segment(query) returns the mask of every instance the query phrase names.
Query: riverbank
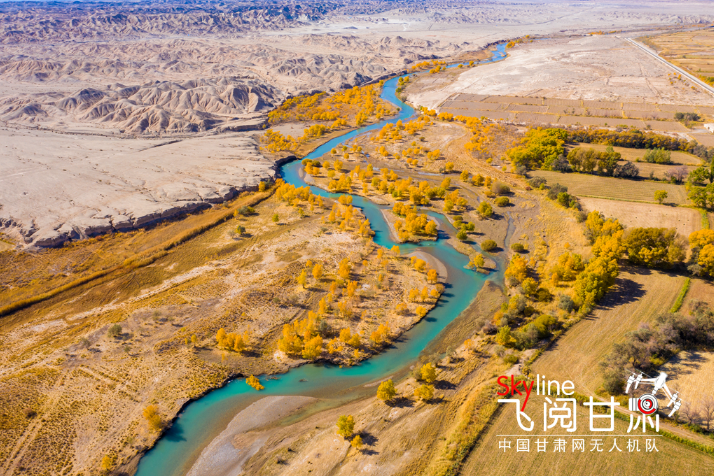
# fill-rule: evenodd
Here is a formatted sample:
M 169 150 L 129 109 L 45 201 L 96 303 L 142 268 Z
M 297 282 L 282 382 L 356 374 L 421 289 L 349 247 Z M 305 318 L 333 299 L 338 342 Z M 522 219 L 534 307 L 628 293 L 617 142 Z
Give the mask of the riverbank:
M 302 396 L 272 396 L 263 398 L 253 403 L 236 415 L 223 432 L 206 447 L 188 472 L 186 476 L 200 476 L 204 475 L 221 476 L 230 476 L 241 473 L 245 462 L 258 451 L 270 436 L 269 432 L 261 438 L 248 443 L 240 435 L 276 422 L 297 411 L 318 399 Z

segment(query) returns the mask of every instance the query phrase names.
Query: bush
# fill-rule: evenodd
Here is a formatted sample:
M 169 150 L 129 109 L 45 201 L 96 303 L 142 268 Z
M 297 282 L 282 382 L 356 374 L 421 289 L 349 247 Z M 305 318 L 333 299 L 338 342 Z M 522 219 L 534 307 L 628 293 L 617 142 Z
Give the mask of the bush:
M 513 243 L 510 248 L 514 251 L 520 253 L 525 251 L 525 248 L 523 244 L 519 243 Z
M 519 360 L 517 356 L 513 354 L 508 354 L 503 358 L 503 362 L 509 365 L 515 365 L 518 361 Z
M 120 336 L 122 332 L 122 326 L 118 324 L 113 324 L 115 325 L 110 326 L 107 332 L 107 335 L 111 338 L 116 338 Z
M 456 235 L 456 238 L 461 241 L 464 241 L 469 237 L 464 229 L 461 229 L 461 231 L 460 229 Z
M 559 309 L 563 310 L 567 312 L 571 312 L 574 308 L 574 303 L 571 297 L 569 296 L 564 294 L 560 294 L 559 296 L 559 300 L 558 305 Z
M 570 164 L 565 156 L 561 154 L 553 163 L 551 167 L 553 171 L 557 171 L 563 173 L 571 172 L 571 168 Z
M 496 242 L 492 240 L 488 239 L 481 243 L 481 249 L 484 251 L 491 251 L 497 248 L 498 246 Z
M 501 182 L 497 181 L 492 186 L 492 191 L 497 195 L 505 195 L 510 193 L 510 187 L 505 184 Z
M 547 196 L 550 200 L 557 200 L 559 195 L 562 193 L 566 193 L 568 188 L 557 183 L 552 185 L 548 191 Z
M 553 297 L 553 296 L 548 289 L 544 288 L 539 288 L 537 291 L 536 296 L 536 300 L 539 302 L 548 302 L 552 301 Z
M 484 201 L 482 201 L 479 205 L 477 209 L 478 212 L 482 217 L 487 218 L 491 217 L 493 214 L 493 210 L 491 206 L 488 202 Z
M 546 178 L 536 176 L 528 180 L 528 183 L 532 188 L 537 189 L 541 187 L 541 185 L 545 185 L 547 182 Z
M 659 149 L 648 149 L 645 154 L 643 160 L 649 163 L 663 164 L 667 164 L 671 163 L 671 151 L 663 149 Z
M 495 204 L 500 207 L 505 207 L 509 205 L 510 205 L 510 201 L 508 197 L 499 197 L 495 200 Z

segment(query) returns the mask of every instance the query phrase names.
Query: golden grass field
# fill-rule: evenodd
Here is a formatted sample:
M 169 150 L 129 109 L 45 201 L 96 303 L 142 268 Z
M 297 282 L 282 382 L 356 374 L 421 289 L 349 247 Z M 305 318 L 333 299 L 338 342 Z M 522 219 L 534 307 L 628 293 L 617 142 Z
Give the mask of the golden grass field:
M 689 234 L 702 228 L 701 214 L 695 209 L 654 204 L 634 202 L 624 203 L 620 201 L 586 197 L 580 199 L 580 203 L 587 212 L 598 210 L 608 217 L 614 217 L 627 227 L 642 227 L 675 228 L 680 235 L 686 238 Z
M 615 285 L 592 314 L 573 326 L 544 353 L 532 365 L 533 372 L 563 381 L 570 380 L 574 382 L 576 392 L 586 395 L 595 395 L 602 381 L 598 364 L 611 349 L 613 343 L 621 340 L 626 332 L 634 330 L 643 322 L 652 322 L 658 313 L 668 311 L 678 295 L 685 278 L 656 270 L 650 270 L 631 267 L 622 267 Z
M 670 388 L 681 391 L 683 398 L 695 406 L 699 407 L 703 398 L 707 395 L 711 395 L 711 383 L 714 379 L 714 353 L 701 350 L 692 350 L 682 352 L 666 363 L 662 370 L 668 373 L 668 384 Z M 690 312 L 692 303 L 696 301 L 703 301 L 714 307 L 714 284 L 708 280 L 693 278 L 680 312 L 685 313 Z
M 654 203 L 654 191 L 659 190 L 665 190 L 668 194 L 667 202 L 677 204 L 687 204 L 688 200 L 686 191 L 683 185 L 644 181 L 635 181 L 587 174 L 565 173 L 538 170 L 531 172 L 531 175 L 545 178 L 549 186 L 558 183 L 568 187 L 568 192 L 579 197 L 585 197 L 602 198 L 625 201 L 633 201 Z
M 615 419 L 615 431 L 597 434 L 589 429 L 589 408 L 577 405 L 577 435 L 583 435 L 585 451 L 572 452 L 572 440 L 578 437 L 565 436 L 566 452 L 556 452 L 554 443 L 557 437 L 552 435 L 569 435 L 565 430 L 555 428 L 543 431 L 543 397 L 531 395 L 525 411 L 535 422 L 528 452 L 515 452 L 516 439 L 526 434 L 516 423 L 514 404 L 503 404 L 475 448 L 470 454 L 460 474 L 470 475 L 565 475 L 584 476 L 614 474 L 629 475 L 641 474 L 682 476 L 712 474 L 714 470 L 714 457 L 663 437 L 658 436 L 630 437 L 639 441 L 640 452 L 627 452 L 628 437 L 615 437 L 606 435 L 627 435 L 628 422 Z M 656 439 L 657 453 L 646 453 L 645 448 L 646 438 Z M 591 441 L 597 438 L 602 439 L 602 452 L 590 452 L 593 447 Z M 536 441 L 544 438 L 548 441 L 545 452 L 537 452 Z M 506 452 L 498 447 L 503 438 L 511 440 L 511 449 Z M 615 438 L 620 452 L 615 448 L 611 454 Z M 520 435 L 512 437 L 504 437 L 498 435 Z

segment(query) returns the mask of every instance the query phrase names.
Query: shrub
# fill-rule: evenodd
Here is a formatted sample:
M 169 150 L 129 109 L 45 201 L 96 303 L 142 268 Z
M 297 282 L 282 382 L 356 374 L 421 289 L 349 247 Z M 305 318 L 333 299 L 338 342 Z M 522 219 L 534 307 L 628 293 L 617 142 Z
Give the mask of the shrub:
M 461 241 L 465 241 L 468 237 L 468 236 L 467 232 L 463 229 L 460 229 L 456 235 L 456 238 Z
M 528 183 L 531 187 L 536 189 L 541 187 L 541 185 L 545 185 L 547 182 L 546 178 L 536 176 L 528 180 Z
M 500 207 L 505 207 L 509 205 L 510 205 L 510 201 L 508 197 L 499 197 L 495 200 L 495 204 Z
M 548 191 L 547 196 L 549 199 L 553 200 L 557 200 L 559 195 L 560 194 L 568 191 L 567 187 L 561 185 L 557 183 L 552 185 Z
M 501 182 L 497 181 L 492 186 L 492 191 L 497 195 L 505 195 L 510 193 L 510 187 L 507 185 Z
M 511 249 L 516 252 L 520 253 L 525 251 L 525 248 L 523 244 L 519 243 L 514 243 L 511 245 Z
M 569 296 L 564 294 L 560 294 L 559 296 L 558 307 L 562 310 L 563 310 L 567 312 L 571 312 L 574 308 L 574 303 L 571 297 Z
M 498 247 L 497 243 L 493 240 L 488 239 L 481 243 L 481 249 L 484 251 L 491 251 L 497 248 Z
M 503 359 L 504 363 L 508 364 L 509 365 L 515 365 L 518 361 L 519 360 L 517 356 L 513 354 L 507 354 Z
M 647 149 L 645 154 L 643 158 L 647 163 L 667 164 L 671 163 L 671 152 L 662 148 L 658 149 Z
M 482 201 L 479 205 L 477 209 L 478 212 L 482 217 L 487 218 L 491 217 L 493 213 L 493 210 L 491 206 L 488 202 L 484 201 Z
M 539 288 L 536 293 L 536 300 L 539 302 L 548 302 L 552 301 L 553 297 L 553 296 L 548 289 L 544 288 Z
M 115 325 L 110 326 L 107 332 L 108 337 L 112 338 L 116 338 L 120 336 L 122 332 L 122 326 L 118 324 L 113 324 Z

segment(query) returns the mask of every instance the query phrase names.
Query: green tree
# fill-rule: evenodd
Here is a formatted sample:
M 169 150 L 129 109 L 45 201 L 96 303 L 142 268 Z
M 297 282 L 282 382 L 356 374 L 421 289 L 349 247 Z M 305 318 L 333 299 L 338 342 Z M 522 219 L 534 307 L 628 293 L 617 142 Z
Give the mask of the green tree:
M 498 331 L 496 335 L 495 339 L 497 343 L 503 346 L 510 346 L 513 340 L 511 336 L 511 329 L 507 326 L 502 326 Z
M 377 393 L 378 398 L 385 402 L 390 402 L 396 395 L 396 389 L 392 380 L 390 379 L 381 383 L 378 388 Z
M 354 419 L 352 415 L 342 415 L 341 417 L 340 415 L 336 424 L 338 428 L 338 434 L 345 438 L 349 438 L 353 433 L 355 424 Z
M 668 196 L 667 192 L 663 190 L 656 190 L 654 193 L 654 197 L 656 201 L 661 205 Z
M 461 241 L 465 241 L 468 237 L 468 235 L 464 229 L 462 229 L 458 231 L 456 235 L 456 238 Z

